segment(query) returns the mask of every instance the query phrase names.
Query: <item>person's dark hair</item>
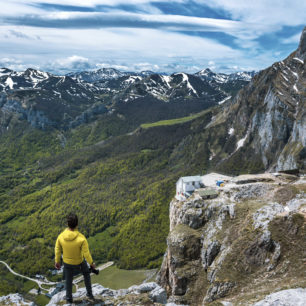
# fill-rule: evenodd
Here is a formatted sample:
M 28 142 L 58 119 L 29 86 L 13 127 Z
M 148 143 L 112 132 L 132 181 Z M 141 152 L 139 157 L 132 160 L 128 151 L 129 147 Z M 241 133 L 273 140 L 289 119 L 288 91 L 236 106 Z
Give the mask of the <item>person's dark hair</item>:
M 76 214 L 72 213 L 70 213 L 67 217 L 67 219 L 68 227 L 72 229 L 76 228 L 78 224 L 78 218 Z

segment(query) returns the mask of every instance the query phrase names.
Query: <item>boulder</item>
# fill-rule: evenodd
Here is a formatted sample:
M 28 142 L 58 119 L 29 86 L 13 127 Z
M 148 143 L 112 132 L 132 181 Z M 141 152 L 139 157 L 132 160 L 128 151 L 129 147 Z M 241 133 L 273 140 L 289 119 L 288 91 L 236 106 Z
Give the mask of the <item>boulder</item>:
M 292 289 L 284 290 L 277 292 L 271 294 L 267 296 L 262 300 L 252 305 L 254 306 L 273 306 L 271 305 L 280 306 L 305 306 L 306 296 L 306 289 L 304 288 L 295 288 L 297 289 Z
M 204 302 L 211 302 L 219 298 L 221 298 L 227 295 L 232 288 L 233 288 L 235 284 L 231 282 L 215 282 L 214 284 L 210 286 L 204 299 Z
M 156 302 L 162 304 L 166 304 L 167 302 L 167 295 L 166 291 L 162 287 L 158 286 L 149 293 L 149 297 L 151 298 L 153 302 Z
M 139 294 L 140 293 L 144 293 L 149 292 L 153 290 L 157 287 L 160 287 L 154 282 L 150 282 L 148 283 L 144 283 L 140 285 L 135 285 L 128 288 L 128 292 L 131 293 L 135 293 Z

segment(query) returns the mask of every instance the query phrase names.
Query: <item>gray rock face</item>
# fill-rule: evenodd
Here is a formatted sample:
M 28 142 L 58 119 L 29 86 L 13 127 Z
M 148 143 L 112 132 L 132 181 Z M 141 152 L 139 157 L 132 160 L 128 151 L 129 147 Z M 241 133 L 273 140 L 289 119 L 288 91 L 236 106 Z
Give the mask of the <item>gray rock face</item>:
M 205 204 L 200 197 L 196 197 L 189 201 L 182 203 L 175 199 L 171 202 L 170 207 L 170 231 L 178 224 L 184 224 L 189 226 L 195 229 L 198 228 L 204 224 L 206 216 L 204 214 L 204 208 Z
M 206 269 L 211 265 L 215 258 L 218 254 L 220 250 L 221 246 L 219 242 L 218 241 L 214 241 L 210 244 L 209 244 L 208 248 L 203 248 L 201 254 L 202 263 L 205 269 Z
M 278 238 L 276 226 L 288 228 L 287 233 L 296 240 L 303 220 L 302 214 L 306 211 L 305 200 L 305 194 L 301 191 L 296 195 L 287 196 L 287 200 L 278 194 L 280 189 L 285 196 L 285 190 L 293 190 L 305 181 L 297 181 L 285 174 L 264 174 L 262 175 L 251 175 L 235 178 L 219 189 L 219 197 L 215 199 L 203 200 L 198 197 L 197 191 L 185 201 L 179 201 L 173 200 L 170 204 L 170 231 L 167 241 L 167 249 L 158 278 L 158 282 L 167 292 L 169 297 L 168 301 L 179 304 L 199 305 L 214 301 L 237 292 L 241 286 L 249 286 L 249 282 L 255 286 L 264 282 L 284 268 L 283 258 L 288 254 L 288 246 L 282 244 L 282 240 Z M 275 202 L 276 194 L 280 199 L 281 203 Z M 255 290 L 252 286 L 245 290 Z M 286 269 L 292 269 L 285 264 Z M 289 237 L 285 242 L 290 243 Z M 252 281 L 253 274 L 256 281 Z M 294 242 L 291 247 L 295 248 Z
M 196 229 L 202 226 L 204 222 L 203 214 L 203 210 L 199 208 L 198 209 L 194 208 L 190 208 L 185 211 L 182 217 L 182 223 L 187 225 L 194 229 Z
M 300 40 L 299 46 L 297 51 L 297 55 L 301 57 L 304 61 L 306 58 L 306 27 L 304 27 Z
M 306 296 L 306 289 L 301 288 L 297 288 L 295 289 L 284 290 L 274 293 L 273 293 L 267 296 L 262 300 L 252 305 L 255 306 L 305 306 Z
M 99 105 L 95 105 L 92 107 L 83 112 L 69 123 L 69 128 L 74 128 L 84 123 L 86 123 L 90 121 L 95 115 L 100 114 L 106 113 L 108 111 L 106 107 L 104 105 L 100 104 L 101 105 L 97 104 Z
M 3 114 L 13 113 L 18 115 L 20 119 L 22 119 L 26 120 L 34 127 L 43 129 L 48 126 L 54 126 L 56 122 L 53 122 L 46 116 L 44 112 L 39 110 L 35 109 L 35 107 L 23 107 L 20 101 L 12 99 L 8 99 L 6 95 L 2 94 L 0 98 L 0 104 L 2 108 L 1 110 Z
M 292 130 L 294 122 L 293 119 L 287 116 L 287 112 L 282 111 L 287 108 L 286 104 L 281 101 L 274 93 L 270 87 L 263 102 L 264 110 L 258 110 L 253 118 L 251 128 L 253 132 L 257 132 L 258 138 L 256 141 L 256 150 L 258 150 L 262 156 L 265 167 L 267 167 L 269 162 L 267 155 L 271 148 L 272 143 L 279 143 L 281 142 L 286 143 L 288 138 L 287 131 Z M 276 123 L 277 129 L 273 127 Z
M 210 200 L 204 200 L 195 193 L 191 198 L 184 202 L 173 200 L 170 205 L 170 228 L 172 229 L 167 240 L 168 250 L 165 256 L 159 276 L 158 281 L 168 292 L 172 297 L 174 302 L 185 302 L 183 297 L 191 290 L 193 281 L 199 273 L 205 273 L 223 249 L 220 242 L 214 238 L 217 233 L 222 230 L 222 222 L 228 218 L 234 218 L 235 214 L 235 204 L 227 201 L 223 202 L 225 200 L 222 196 L 216 199 Z M 209 295 L 212 300 L 231 289 L 231 285 L 224 285 L 216 287 L 212 284 L 211 291 Z M 213 283 L 216 268 L 212 268 L 212 270 L 207 272 L 207 278 Z M 220 264 L 222 261 L 223 256 L 220 256 Z M 202 228 L 207 228 L 204 232 Z
M 268 205 L 266 205 L 256 211 L 253 215 L 254 225 L 255 229 L 260 228 L 266 230 L 270 221 L 274 218 L 274 216 L 285 211 L 283 205 L 276 203 L 272 203 Z
M 28 302 L 18 293 L 14 293 L 16 294 L 10 294 L 6 296 L 1 296 L 0 299 L 0 304 L 3 305 L 18 305 L 16 306 L 23 305 L 27 305 L 32 306 L 36 305 L 32 302 Z
M 131 286 L 133 287 L 128 288 L 128 292 L 131 293 L 142 293 L 149 292 L 153 290 L 158 287 L 159 289 L 159 286 L 154 282 L 149 282 L 151 283 L 146 283 L 139 285 Z
M 152 290 L 149 294 L 149 298 L 150 297 L 152 301 L 163 304 L 166 304 L 167 302 L 167 295 L 166 291 L 162 288 L 158 286 L 156 288 Z
M 218 168 L 232 169 L 233 165 L 239 163 L 242 168 L 248 168 L 252 173 L 265 170 L 272 171 L 306 169 L 305 159 L 306 153 L 305 145 L 306 117 L 305 74 L 306 57 L 305 48 L 305 28 L 301 37 L 299 48 L 284 60 L 274 64 L 266 69 L 259 72 L 248 85 L 243 88 L 232 101 L 232 103 L 226 106 L 224 112 L 214 122 L 221 122 L 220 124 L 215 123 L 214 127 L 220 126 L 219 130 L 224 129 L 223 137 L 227 138 L 222 147 L 215 147 L 210 142 L 211 152 L 220 151 L 219 155 L 213 157 L 214 160 L 220 160 Z M 225 159 L 223 147 L 229 155 Z M 216 133 L 215 138 L 220 137 L 220 133 Z M 229 138 L 229 131 L 232 131 Z
M 234 287 L 234 283 L 229 282 L 219 283 L 221 282 L 216 282 L 209 288 L 203 302 L 211 302 L 219 298 L 225 297 L 227 293 Z
M 138 295 L 147 293 L 153 304 L 154 303 L 167 304 L 167 295 L 165 290 L 157 284 L 152 282 L 139 285 L 131 286 L 130 288 L 126 289 L 113 290 L 108 288 L 106 288 L 99 284 L 92 284 L 92 290 L 94 297 L 102 297 L 104 305 L 131 305 L 130 302 L 125 303 L 120 301 L 125 297 L 131 295 Z M 47 305 L 48 306 L 52 306 L 60 304 L 65 300 L 65 295 L 66 293 L 65 290 L 55 294 Z M 87 305 L 86 301 L 83 304 L 82 300 L 86 298 L 86 288 L 79 288 L 73 295 L 73 299 L 78 301 L 78 304 Z M 100 300 L 97 300 L 98 305 Z

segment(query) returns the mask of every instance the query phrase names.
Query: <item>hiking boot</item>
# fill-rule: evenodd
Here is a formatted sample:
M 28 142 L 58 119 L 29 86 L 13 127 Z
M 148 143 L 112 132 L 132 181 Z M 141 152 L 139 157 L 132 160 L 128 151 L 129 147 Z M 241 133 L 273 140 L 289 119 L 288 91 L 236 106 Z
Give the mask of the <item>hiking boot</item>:
M 95 300 L 95 299 L 93 295 L 86 295 L 86 297 L 89 302 L 93 302 L 94 304 Z

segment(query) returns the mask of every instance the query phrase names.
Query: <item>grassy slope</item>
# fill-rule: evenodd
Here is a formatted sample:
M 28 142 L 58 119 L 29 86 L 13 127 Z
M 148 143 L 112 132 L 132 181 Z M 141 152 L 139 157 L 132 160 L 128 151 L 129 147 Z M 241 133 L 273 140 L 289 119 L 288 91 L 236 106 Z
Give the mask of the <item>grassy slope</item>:
M 116 260 L 118 267 L 132 269 L 142 267 L 153 268 L 159 266 L 166 247 L 166 237 L 168 233 L 168 205 L 175 192 L 175 182 L 179 176 L 204 173 L 217 165 L 208 163 L 211 149 L 218 155 L 222 151 L 227 127 L 222 124 L 210 130 L 205 129 L 217 109 L 194 115 L 149 126 L 144 129 L 139 129 L 132 135 L 120 135 L 124 129 L 124 123 L 127 119 L 116 115 L 108 117 L 80 127 L 72 131 L 60 132 L 56 130 L 40 131 L 15 124 L 7 137 L 0 137 L 0 150 L 4 157 L 1 161 L 0 192 L 0 258 L 7 260 L 18 272 L 27 274 L 44 273 L 53 266 L 53 251 L 55 238 L 65 226 L 65 217 L 69 211 L 75 211 L 80 217 L 80 230 L 88 237 L 91 250 L 96 261 L 103 262 L 110 259 Z M 128 130 L 135 129 L 135 122 L 129 120 Z M 120 136 L 110 138 L 105 142 L 100 143 L 112 134 Z M 239 160 L 234 166 L 241 169 Z M 14 137 L 15 142 L 10 142 L 10 137 Z M 67 146 L 62 147 L 63 141 Z
M 7 260 L 16 271 L 29 275 L 44 273 L 53 266 L 53 250 L 55 238 L 65 226 L 65 217 L 69 211 L 76 211 L 80 217 L 80 230 L 88 237 L 93 256 L 98 263 L 115 258 L 119 267 L 130 268 L 146 267 L 151 268 L 159 266 L 166 247 L 166 237 L 168 233 L 168 204 L 174 193 L 175 182 L 181 174 L 191 174 L 195 171 L 199 172 L 199 162 L 193 152 L 191 157 L 189 147 L 184 148 L 184 139 L 210 120 L 211 115 L 208 111 L 200 119 L 201 124 L 192 121 L 182 124 L 146 129 L 130 136 L 119 136 L 103 144 L 84 146 L 89 143 L 87 135 L 94 135 L 92 142 L 100 141 L 105 135 L 98 136 L 101 126 L 99 122 L 75 130 L 73 135 L 70 131 L 66 133 L 66 149 L 61 148 L 61 138 L 58 131 L 40 131 L 29 129 L 11 131 L 11 136 L 21 134 L 13 144 L 8 141 L 9 137 L 0 139 L 5 145 L 1 149 L 6 159 L 0 179 L 0 246 L 0 258 Z M 40 163 L 33 163 L 37 158 Z M 6 293 L 6 289 L 0 292 L 2 294 Z M 205 168 L 205 162 L 200 167 Z M 15 150 L 16 155 L 10 154 Z
M 119 269 L 115 266 L 112 266 L 100 271 L 99 275 L 92 275 L 91 277 L 92 283 L 99 283 L 107 288 L 116 289 L 114 290 L 128 288 L 133 285 L 138 285 L 142 283 L 148 276 L 148 270 L 129 270 Z M 82 281 L 79 285 L 79 287 L 84 287 L 84 283 Z
M 141 127 L 144 128 L 150 128 L 158 126 L 166 126 L 179 124 L 191 121 L 197 118 L 202 116 L 212 110 L 204 110 L 204 111 L 194 114 L 185 117 L 172 119 L 167 120 L 163 120 L 151 123 L 147 123 L 141 124 Z

